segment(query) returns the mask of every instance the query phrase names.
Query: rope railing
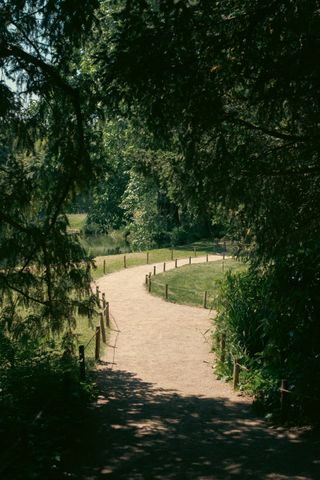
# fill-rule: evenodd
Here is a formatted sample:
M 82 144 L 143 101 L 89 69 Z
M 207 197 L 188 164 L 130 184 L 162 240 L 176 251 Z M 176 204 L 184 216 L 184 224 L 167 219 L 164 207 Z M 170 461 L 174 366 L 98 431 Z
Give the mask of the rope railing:
M 101 346 L 101 342 L 106 345 L 107 343 L 107 339 L 106 330 L 110 329 L 110 316 L 116 324 L 114 317 L 110 313 L 109 302 L 107 302 L 105 297 L 105 293 L 103 292 L 100 299 L 100 291 L 99 286 L 96 286 L 96 290 L 94 294 L 96 297 L 97 305 L 99 309 L 98 316 L 99 314 L 99 325 L 97 325 L 94 333 L 85 345 L 79 345 L 79 359 L 80 379 L 85 381 L 86 373 L 86 350 L 93 340 L 95 338 L 94 359 L 96 363 L 100 360 Z
M 204 309 L 208 307 L 209 299 L 215 296 L 215 292 L 212 290 L 201 290 L 195 289 L 191 290 L 191 289 L 185 287 L 181 287 L 177 286 L 173 287 L 168 284 L 164 284 L 158 281 L 153 280 L 153 277 L 146 275 L 145 279 L 145 283 L 147 286 L 150 293 L 152 292 L 152 287 L 155 287 L 159 289 L 163 289 L 163 296 L 167 301 L 171 295 L 171 297 L 176 295 L 180 292 L 188 293 L 192 297 L 201 297 Z
M 208 247 L 206 247 L 202 250 L 195 247 L 184 250 L 188 252 L 189 256 L 189 264 L 193 263 L 192 262 L 192 258 L 198 257 L 200 254 L 207 257 L 208 262 L 208 255 L 222 255 L 224 258 L 229 252 L 232 255 L 234 255 L 238 245 L 229 240 L 225 241 L 214 241 L 208 252 Z M 168 248 L 169 252 L 167 257 L 162 260 L 165 270 L 166 266 L 166 262 L 175 261 L 176 267 L 178 260 L 181 260 L 185 258 L 175 258 L 175 253 L 179 257 L 180 252 L 180 248 Z M 161 263 L 161 260 L 154 258 L 152 263 L 152 252 L 146 251 L 145 264 L 156 263 Z M 129 267 L 130 262 L 130 258 L 129 254 L 123 254 L 123 268 L 125 269 Z M 101 267 L 104 275 L 107 273 L 108 262 L 104 257 Z M 130 266 L 137 266 L 136 260 Z
M 286 379 L 282 379 L 278 381 L 280 385 L 278 389 L 279 395 L 280 410 L 282 418 L 286 420 L 290 406 L 289 398 L 288 395 L 295 395 L 302 398 L 310 400 L 315 400 L 312 396 L 301 393 L 289 388 L 289 381 Z M 232 377 L 233 389 L 235 390 L 239 387 L 240 381 L 240 369 L 248 372 L 252 371 L 248 367 L 240 363 L 240 360 L 234 356 L 233 361 L 233 370 Z M 220 357 L 220 361 L 224 364 L 226 357 L 226 335 L 222 334 L 219 339 Z
M 156 273 L 157 265 L 153 265 L 153 273 L 146 274 L 144 282 L 150 294 L 152 291 L 152 287 L 155 287 L 159 289 L 163 289 L 163 297 L 168 301 L 170 294 L 171 297 L 183 292 L 188 293 L 191 297 L 195 297 L 202 296 L 202 303 L 204 308 L 208 308 L 209 299 L 216 296 L 214 290 L 207 290 L 191 289 L 186 287 L 176 286 L 172 287 L 172 285 L 167 284 L 154 280 Z M 223 252 L 222 272 L 225 272 L 225 252 Z M 179 266 L 192 265 L 192 257 L 189 257 L 189 262 Z M 163 267 L 163 271 L 159 273 L 166 273 L 166 264 L 164 261 Z M 178 268 L 177 259 L 175 259 L 175 268 Z M 209 262 L 208 254 L 206 254 L 206 262 Z M 214 302 L 211 300 L 211 304 Z M 196 253 L 195 251 L 195 256 L 197 256 Z M 212 309 L 212 306 L 209 308 Z

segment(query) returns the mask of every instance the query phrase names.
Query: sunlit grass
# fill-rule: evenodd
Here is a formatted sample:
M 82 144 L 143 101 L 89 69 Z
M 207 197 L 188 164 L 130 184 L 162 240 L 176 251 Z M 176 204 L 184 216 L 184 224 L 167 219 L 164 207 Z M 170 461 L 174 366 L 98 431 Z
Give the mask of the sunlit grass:
M 70 229 L 76 229 L 81 230 L 84 226 L 86 221 L 87 215 L 88 214 L 69 214 L 67 215 L 70 227 Z
M 165 285 L 168 284 L 168 301 L 176 303 L 199 306 L 203 306 L 204 300 L 204 292 L 207 291 L 207 308 L 213 307 L 214 299 L 218 288 L 218 284 L 223 278 L 227 271 L 235 272 L 236 271 L 243 271 L 247 268 L 246 265 L 233 259 L 226 259 L 225 261 L 221 260 L 202 264 L 186 265 L 170 271 L 156 275 L 151 277 L 151 294 L 165 298 Z
M 179 259 L 197 256 L 203 256 L 209 253 L 221 253 L 222 247 L 209 242 L 198 242 L 185 246 L 172 248 L 164 248 L 151 250 L 148 252 L 137 252 L 106 256 L 99 256 L 95 258 L 96 266 L 97 268 L 92 272 L 94 280 L 104 275 L 104 261 L 105 263 L 105 272 L 106 274 L 121 270 L 123 269 L 126 263 L 126 268 L 142 265 L 149 263 L 150 265 L 156 263 L 170 261 L 173 259 Z

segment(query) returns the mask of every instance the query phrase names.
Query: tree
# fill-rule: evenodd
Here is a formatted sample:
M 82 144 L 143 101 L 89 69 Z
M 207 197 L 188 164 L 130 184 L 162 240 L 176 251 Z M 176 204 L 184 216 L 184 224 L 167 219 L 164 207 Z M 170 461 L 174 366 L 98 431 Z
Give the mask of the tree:
M 94 9 L 98 2 L 86 0 L 80 9 L 74 2 L 66 0 L 62 2 L 4 0 L 0 7 L 0 67 L 1 71 L 0 96 L 0 137 L 1 141 L 0 158 L 0 243 L 1 261 L 0 288 L 2 305 L 0 321 L 2 344 L 7 346 L 7 341 L 16 342 L 21 346 L 16 351 L 16 357 L 22 353 L 24 343 L 30 350 L 30 341 L 35 342 L 36 349 L 49 336 L 73 331 L 75 308 L 92 308 L 90 301 L 79 302 L 74 295 L 75 290 L 88 292 L 90 277 L 88 267 L 92 261 L 82 249 L 75 238 L 67 234 L 67 219 L 64 213 L 69 202 L 78 191 L 88 185 L 88 179 L 94 178 L 94 154 L 90 157 L 88 124 L 94 120 L 89 114 L 90 93 L 77 67 L 81 47 L 92 25 Z M 16 362 L 18 358 L 10 358 L 10 363 Z
M 91 50 L 92 72 L 103 102 L 113 113 L 142 118 L 148 128 L 170 153 L 159 162 L 153 157 L 152 167 L 171 194 L 198 210 L 203 206 L 215 217 L 229 223 L 234 235 L 242 244 L 242 252 L 250 261 L 250 277 L 242 281 L 229 283 L 244 302 L 245 319 L 241 315 L 235 320 L 236 309 L 233 302 L 226 315 L 229 328 L 234 320 L 250 324 L 250 313 L 256 310 L 258 328 L 265 336 L 263 345 L 258 341 L 260 352 L 254 351 L 250 359 L 256 366 L 273 359 L 277 372 L 288 377 L 298 390 L 297 395 L 311 388 L 309 372 L 319 371 L 319 347 L 312 342 L 318 332 L 318 294 L 320 283 L 319 242 L 320 224 L 319 91 L 320 71 L 317 59 L 319 55 L 319 2 L 315 0 L 248 1 L 228 0 L 223 2 L 191 1 L 169 1 L 163 2 L 122 0 L 115 5 L 111 2 L 102 2 L 100 30 Z M 241 328 L 234 328 L 234 340 L 243 346 L 242 352 L 249 350 Z M 271 299 L 269 309 L 259 308 L 265 299 Z M 223 303 L 235 295 L 229 289 Z M 319 400 L 319 391 L 314 387 L 315 398 Z
M 254 240 L 259 254 L 267 260 L 288 248 L 288 238 L 297 245 L 307 237 L 318 235 L 318 154 L 318 91 L 319 71 L 315 59 L 319 46 L 316 32 L 319 19 L 316 1 L 290 2 L 240 2 L 232 0 L 219 4 L 204 2 L 170 2 L 123 1 L 114 6 L 109 2 L 103 2 L 99 38 L 95 39 L 92 55 L 96 83 L 101 85 L 100 93 L 108 108 L 127 115 L 142 117 L 158 138 L 165 139 L 170 148 L 181 157 L 179 163 L 171 163 L 175 183 L 183 186 L 182 193 L 194 203 L 224 205 L 226 212 L 237 219 L 238 231 L 244 242 Z

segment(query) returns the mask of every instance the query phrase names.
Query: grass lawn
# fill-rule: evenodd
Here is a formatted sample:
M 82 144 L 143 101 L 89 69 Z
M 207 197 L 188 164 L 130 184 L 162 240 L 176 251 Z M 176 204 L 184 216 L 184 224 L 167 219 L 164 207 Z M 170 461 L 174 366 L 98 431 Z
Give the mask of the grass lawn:
M 103 269 L 103 263 L 106 262 L 106 273 L 110 273 L 115 272 L 124 268 L 124 255 L 126 258 L 126 268 L 135 267 L 139 265 L 145 265 L 147 262 L 147 252 L 134 252 L 130 253 L 115 255 L 100 256 L 95 259 L 97 268 L 92 273 L 94 279 L 101 277 L 104 274 Z M 186 258 L 195 255 L 193 244 L 185 247 L 176 247 L 172 250 L 168 248 L 159 248 L 154 250 L 150 250 L 148 256 L 150 266 L 154 263 L 170 261 L 173 255 L 173 259 L 178 258 Z M 209 251 L 204 248 L 196 249 L 196 255 L 200 256 L 204 255 Z
M 169 248 L 154 249 L 149 251 L 149 264 L 151 265 L 155 263 L 170 261 L 172 258 L 175 259 L 187 258 L 191 256 L 203 256 L 207 253 L 217 253 L 221 252 L 221 245 L 217 247 L 216 245 L 208 241 L 205 241 L 179 247 L 174 247 L 173 251 Z M 103 268 L 104 260 L 106 263 L 106 273 L 110 273 L 124 269 L 124 256 L 125 254 L 127 268 L 135 266 L 142 265 L 147 263 L 147 252 L 137 252 L 106 256 L 97 256 L 95 259 L 97 268 L 92 273 L 94 280 L 104 275 Z
M 86 220 L 87 214 L 68 214 L 67 216 L 69 221 L 70 227 L 70 229 L 77 229 L 79 230 L 83 228 L 85 224 Z
M 223 260 L 194 265 L 186 265 L 181 267 L 152 277 L 152 288 L 151 293 L 158 296 L 165 298 L 165 285 L 168 284 L 168 300 L 175 303 L 199 306 L 203 306 L 204 292 L 208 291 L 207 302 L 207 308 L 211 308 L 217 291 L 217 282 L 223 278 L 227 271 L 233 272 L 246 270 L 246 265 L 233 259 L 226 259 L 223 266 Z

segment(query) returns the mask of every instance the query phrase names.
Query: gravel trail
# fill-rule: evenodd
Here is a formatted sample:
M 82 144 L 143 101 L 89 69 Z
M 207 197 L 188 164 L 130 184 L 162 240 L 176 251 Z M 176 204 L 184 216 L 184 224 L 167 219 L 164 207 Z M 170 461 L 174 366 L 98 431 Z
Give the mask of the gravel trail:
M 283 480 L 320 480 L 320 445 L 317 439 L 303 434 L 299 431 L 287 431 L 281 428 L 273 429 L 250 412 L 251 400 L 232 391 L 231 387 L 215 379 L 212 370 L 213 358 L 210 352 L 210 335 L 212 312 L 203 308 L 184 306 L 167 302 L 148 293 L 144 285 L 145 275 L 154 270 L 152 265 L 143 265 L 107 275 L 99 279 L 97 283 L 109 302 L 112 316 L 112 330 L 106 355 L 98 369 L 97 380 L 100 394 L 95 414 L 99 426 L 98 430 L 88 427 L 82 457 L 76 477 L 87 480 L 110 479 L 140 480 L 145 479 L 217 480 L 248 479 Z M 192 258 L 192 264 L 206 261 L 204 257 Z M 222 256 L 209 256 L 209 261 L 220 260 Z M 174 268 L 174 262 L 167 262 L 166 270 Z M 162 271 L 163 263 L 156 265 L 158 271 Z M 179 267 L 189 260 L 179 260 Z

